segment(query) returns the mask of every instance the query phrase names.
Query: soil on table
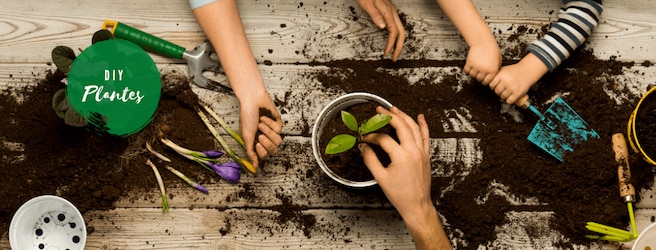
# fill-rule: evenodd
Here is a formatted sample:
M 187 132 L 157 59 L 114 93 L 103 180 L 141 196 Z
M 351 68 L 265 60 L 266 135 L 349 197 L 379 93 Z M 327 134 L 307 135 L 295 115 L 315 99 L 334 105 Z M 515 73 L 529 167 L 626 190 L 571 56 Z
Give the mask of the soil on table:
M 388 60 L 363 61 L 351 60 L 316 62 L 310 65 L 328 66 L 329 70 L 311 75 L 328 90 L 344 92 L 368 92 L 381 96 L 414 117 L 421 113 L 425 114 L 432 138 L 478 138 L 482 161 L 471 170 L 459 163 L 433 165 L 434 169 L 457 174 L 470 172 L 458 178 L 433 176 L 431 196 L 443 218 L 447 233 L 456 240 L 458 249 L 476 248 L 494 241 L 500 227 L 508 223 L 506 215 L 511 212 L 536 211 L 551 212 L 549 227 L 563 235 L 561 246 L 568 249 L 574 244 L 589 245 L 584 226 L 588 220 L 624 229 L 628 222 L 626 204 L 622 203 L 618 193 L 617 166 L 611 146 L 611 134 L 624 132 L 630 114 L 640 97 L 630 93 L 613 77 L 624 73 L 623 68 L 629 68 L 634 64 L 618 62 L 614 58 L 598 59 L 588 50 L 578 50 L 562 65 L 544 77 L 529 93 L 538 109 L 545 111 L 553 97 L 560 95 L 602 138 L 580 144 L 560 162 L 535 147 L 526 138 L 537 121 L 533 114 L 501 103 L 494 93 L 478 82 L 465 80 L 455 68 L 453 74 L 427 71 L 418 75 L 410 75 L 399 69 L 452 66 L 462 68 L 464 61 L 417 60 L 392 62 Z M 113 202 L 129 191 L 157 188 L 157 184 L 150 168 L 145 165 L 146 159 L 155 159 L 145 150 L 145 142 L 151 142 L 156 151 L 170 152 L 157 141 L 163 137 L 193 149 L 215 148 L 215 141 L 192 109 L 198 100 L 189 87 L 189 80 L 178 74 L 163 75 L 162 100 L 153 121 L 139 133 L 126 137 L 113 137 L 66 125 L 51 108 L 51 96 L 62 87 L 61 75 L 51 74 L 31 88 L 6 90 L 0 93 L 0 114 L 5 122 L 0 122 L 0 160 L 3 179 L 0 183 L 0 228 L 6 233 L 13 213 L 25 202 L 38 195 L 55 194 L 72 201 L 83 213 L 90 210 L 113 209 Z M 635 190 L 650 189 L 653 181 L 652 166 L 645 163 L 639 154 L 632 153 L 630 161 Z M 275 211 L 281 211 L 281 226 L 289 219 L 302 224 L 305 235 L 309 237 L 315 217 L 300 218 L 296 212 L 303 208 L 284 198 L 283 207 L 276 207 Z M 219 181 L 216 175 L 199 168 L 195 163 L 180 163 L 179 170 L 204 183 Z M 453 132 L 454 128 L 445 125 L 462 117 L 471 122 L 472 130 L 468 132 Z M 505 193 L 513 194 L 520 204 L 512 202 L 506 197 L 490 190 L 493 183 L 499 183 L 506 187 Z M 620 103 L 610 97 L 606 91 L 625 94 Z M 380 189 L 356 191 L 365 198 Z M 529 199 L 537 199 L 539 206 L 521 204 Z M 162 170 L 163 178 L 173 180 L 178 178 Z M 536 238 L 543 233 L 539 230 L 527 230 Z M 290 103 L 279 103 L 281 110 Z M 407 78 L 419 79 L 411 84 Z M 410 46 L 405 53 L 414 53 Z
M 381 96 L 414 117 L 421 113 L 425 114 L 430 130 L 431 138 L 480 138 L 480 149 L 483 153 L 482 160 L 471 172 L 454 183 L 451 177 L 433 177 L 432 182 L 432 196 L 440 213 L 444 216 L 447 232 L 454 234 L 459 249 L 486 245 L 494 240 L 501 226 L 509 222 L 506 215 L 510 212 L 533 211 L 554 212 L 548 223 L 550 227 L 565 236 L 559 244 L 567 249 L 575 244 L 586 245 L 592 242 L 583 235 L 590 233 L 583 227 L 590 221 L 625 229 L 629 220 L 626 204 L 622 203 L 618 191 L 617 166 L 611 146 L 611 136 L 615 133 L 625 133 L 629 115 L 640 97 L 625 90 L 623 94 L 626 98 L 619 105 L 605 90 L 622 90 L 622 83 L 613 81 L 612 76 L 622 74 L 622 67 L 630 67 L 634 64 L 595 58 L 590 50 L 577 50 L 567 62 L 541 79 L 529 93 L 534 105 L 540 110 L 546 110 L 554 96 L 560 96 L 602 137 L 576 145 L 574 152 L 566 154 L 564 162 L 560 162 L 529 142 L 527 137 L 538 120 L 531 112 L 502 103 L 493 91 L 474 80 L 464 80 L 457 74 L 438 77 L 437 73 L 427 72 L 420 75 L 410 75 L 403 73 L 388 73 L 389 69 L 412 68 L 418 65 L 431 66 L 442 62 L 426 60 L 393 62 L 389 61 L 366 62 L 354 60 L 335 61 L 316 64 L 329 66 L 331 70 L 316 77 L 325 87 L 340 89 L 346 92 L 368 92 Z M 650 189 L 653 181 L 652 166 L 646 163 L 639 154 L 631 153 L 631 170 L 636 190 Z M 457 119 L 464 110 L 475 132 L 456 133 L 448 126 L 450 119 Z M 522 202 L 536 198 L 540 205 L 515 204 L 506 196 L 494 193 L 491 189 L 494 183 L 500 183 L 508 189 L 503 191 L 513 195 Z M 445 172 L 461 173 L 467 171 L 466 166 L 456 164 L 432 166 Z M 537 238 L 544 232 L 534 229 L 530 238 Z M 409 77 L 420 79 L 411 85 Z M 515 115 L 522 116 L 522 121 L 517 121 Z M 644 115 L 653 118 L 653 112 Z M 453 65 L 462 66 L 464 61 Z M 514 63 L 506 60 L 504 64 Z

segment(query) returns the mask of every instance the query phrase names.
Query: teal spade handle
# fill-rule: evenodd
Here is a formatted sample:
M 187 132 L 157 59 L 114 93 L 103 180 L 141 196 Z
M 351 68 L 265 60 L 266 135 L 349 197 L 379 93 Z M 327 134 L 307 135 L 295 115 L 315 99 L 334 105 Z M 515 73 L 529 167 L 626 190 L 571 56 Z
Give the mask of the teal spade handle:
M 545 118 L 543 114 L 532 105 L 531 104 L 529 100 L 529 96 L 527 95 L 525 95 L 519 99 L 514 103 L 515 105 L 524 109 L 528 109 L 534 113 L 540 120 L 543 120 Z
M 115 21 L 106 20 L 103 24 L 103 29 L 111 28 L 111 31 L 116 38 L 127 40 L 134 43 L 147 50 L 166 56 L 178 59 L 182 59 L 183 54 L 186 49 L 168 41 L 145 32 L 125 24 Z

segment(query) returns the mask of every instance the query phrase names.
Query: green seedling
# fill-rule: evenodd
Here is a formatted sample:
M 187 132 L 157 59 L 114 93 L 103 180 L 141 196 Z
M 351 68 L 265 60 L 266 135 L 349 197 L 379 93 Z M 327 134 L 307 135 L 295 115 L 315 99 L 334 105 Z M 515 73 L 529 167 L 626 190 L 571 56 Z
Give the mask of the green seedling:
M 341 117 L 344 124 L 352 131 L 357 133 L 357 136 L 349 134 L 341 134 L 337 135 L 331 139 L 326 147 L 325 152 L 327 154 L 336 154 L 344 152 L 352 148 L 362 136 L 375 131 L 387 125 L 393 117 L 385 114 L 377 114 L 364 122 L 359 126 L 356 118 L 351 113 L 341 110 Z

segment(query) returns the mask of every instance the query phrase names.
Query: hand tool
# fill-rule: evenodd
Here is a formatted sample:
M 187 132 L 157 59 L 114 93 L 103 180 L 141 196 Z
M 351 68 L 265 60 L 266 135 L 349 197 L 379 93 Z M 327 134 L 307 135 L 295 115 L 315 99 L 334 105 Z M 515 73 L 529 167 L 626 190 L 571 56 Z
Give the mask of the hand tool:
M 634 212 L 632 206 L 635 201 L 635 189 L 631 183 L 631 179 L 628 150 L 624 136 L 622 133 L 616 133 L 611 136 L 612 146 L 615 156 L 615 160 L 618 165 L 618 178 L 620 195 L 622 199 L 627 205 L 630 219 L 631 231 L 616 228 L 592 222 L 588 222 L 586 226 L 587 229 L 601 234 L 603 235 L 586 235 L 587 238 L 621 242 L 628 242 L 638 237 Z
M 632 237 L 637 237 L 638 236 L 633 208 L 633 204 L 635 201 L 635 190 L 631 182 L 631 176 L 629 162 L 629 157 L 627 145 L 623 133 L 617 133 L 612 135 L 612 140 L 613 150 L 615 153 L 615 159 L 618 164 L 618 176 L 620 196 L 622 197 L 623 202 L 627 203 L 632 231 Z
M 564 156 L 566 152 L 573 152 L 574 146 L 593 138 L 600 138 L 596 131 L 588 126 L 588 125 L 562 98 L 558 97 L 543 114 L 529 102 L 529 95 L 525 95 L 514 103 L 519 107 L 530 110 L 538 116 L 539 120 L 529 135 L 528 140 L 560 161 L 564 162 Z
M 102 26 L 103 29 L 110 29 L 116 38 L 127 40 L 138 45 L 146 50 L 170 57 L 183 60 L 187 63 L 188 69 L 188 74 L 194 83 L 200 87 L 213 90 L 225 92 L 231 92 L 231 87 L 212 80 L 203 75 L 203 71 L 210 71 L 215 73 L 219 72 L 220 63 L 209 56 L 215 51 L 209 41 L 203 42 L 193 50 L 189 51 L 182 47 L 173 43 L 140 30 L 120 22 L 109 20 L 105 20 Z

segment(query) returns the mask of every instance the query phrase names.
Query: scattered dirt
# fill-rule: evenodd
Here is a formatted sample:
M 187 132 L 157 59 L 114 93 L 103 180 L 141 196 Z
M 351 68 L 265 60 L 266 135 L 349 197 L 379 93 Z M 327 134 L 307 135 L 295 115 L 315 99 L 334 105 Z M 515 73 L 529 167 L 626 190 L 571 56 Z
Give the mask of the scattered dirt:
M 316 64 L 329 65 L 330 70 L 316 77 L 327 88 L 337 88 L 348 92 L 365 91 L 381 96 L 413 116 L 422 113 L 426 115 L 432 138 L 480 138 L 480 149 L 483 153 L 482 162 L 467 175 L 452 183 L 453 177 L 433 177 L 432 197 L 438 203 L 437 209 L 445 218 L 448 232 L 458 239 L 458 248 L 483 245 L 493 241 L 500 226 L 508 222 L 505 214 L 512 211 L 553 211 L 549 226 L 567 237 L 558 243 L 567 248 L 575 244 L 589 244 L 584 226 L 586 222 L 591 221 L 623 228 L 627 226 L 628 218 L 626 207 L 619 198 L 617 176 L 610 135 L 625 132 L 628 118 L 639 97 L 628 92 L 622 93 L 622 83 L 615 82 L 612 76 L 622 74 L 622 67 L 631 67 L 632 63 L 596 59 L 589 50 L 578 50 L 566 64 L 544 77 L 529 93 L 539 110 L 546 110 L 552 97 L 559 95 L 600 134 L 601 138 L 578 145 L 573 153 L 567 154 L 563 163 L 547 155 L 528 141 L 527 137 L 537 120 L 531 112 L 502 104 L 492 91 L 476 82 L 463 80 L 459 74 L 443 76 L 433 72 L 420 73 L 396 73 L 390 69 L 412 68 L 404 62 L 343 60 Z M 639 155 L 633 154 L 631 160 L 635 189 L 650 188 L 653 181 L 651 166 L 645 163 Z M 449 122 L 462 116 L 467 117 L 475 131 L 467 132 L 452 132 L 456 125 Z M 433 167 L 448 172 L 461 173 L 469 171 L 462 163 L 438 164 Z M 509 198 L 490 191 L 494 183 L 500 183 L 507 188 L 506 192 L 518 198 L 520 204 L 512 203 Z M 619 104 L 606 93 L 607 88 L 627 97 Z M 525 205 L 529 198 L 537 199 L 541 205 Z M 519 114 L 524 121 L 519 123 L 513 116 Z M 409 77 L 420 78 L 414 83 L 408 82 Z M 434 64 L 426 60 L 427 65 Z
M 539 110 L 545 110 L 553 96 L 559 95 L 599 133 L 602 138 L 581 144 L 560 163 L 531 144 L 526 138 L 537 119 L 532 113 L 502 104 L 494 93 L 477 82 L 464 80 L 459 69 L 465 61 L 437 61 L 424 59 L 394 62 L 387 60 L 366 61 L 352 60 L 316 62 L 310 65 L 329 65 L 329 70 L 310 76 L 321 82 L 327 91 L 368 92 L 381 96 L 411 115 L 425 114 L 433 138 L 480 138 L 479 147 L 483 154 L 479 164 L 470 169 L 461 162 L 450 163 L 435 162 L 433 168 L 454 174 L 450 177 L 435 176 L 432 181 L 432 197 L 444 219 L 446 230 L 457 242 L 458 249 L 476 248 L 494 241 L 499 228 L 507 222 L 507 213 L 514 211 L 539 211 L 552 212 L 549 227 L 565 236 L 560 246 L 570 248 L 575 244 L 589 244 L 584 226 L 588 220 L 621 228 L 627 226 L 628 214 L 618 195 L 617 169 L 610 143 L 611 134 L 625 132 L 628 118 L 640 97 L 630 93 L 613 76 L 623 74 L 622 68 L 629 68 L 634 64 L 595 58 L 589 50 L 579 50 L 564 64 L 543 78 L 529 93 Z M 110 209 L 117 198 L 131 190 L 150 189 L 157 186 L 152 170 L 145 165 L 147 158 L 161 164 L 145 150 L 145 143 L 150 142 L 157 151 L 171 153 L 157 141 L 162 136 L 193 149 L 209 149 L 215 146 L 213 139 L 193 110 L 197 98 L 189 88 L 189 81 L 175 72 L 163 76 L 162 100 L 152 123 L 138 133 L 125 138 L 98 135 L 92 131 L 68 126 L 52 111 L 51 96 L 63 86 L 57 74 L 51 75 L 33 87 L 25 89 L 11 89 L 0 93 L 0 114 L 6 122 L 0 123 L 0 161 L 4 167 L 0 168 L 0 175 L 4 177 L 0 185 L 0 228 L 6 233 L 11 218 L 20 205 L 31 198 L 45 194 L 60 195 L 75 204 L 82 211 Z M 305 237 L 310 237 L 316 218 L 302 213 L 305 208 L 294 204 L 289 197 L 281 196 L 282 205 L 273 209 L 280 212 L 279 222 L 283 225 L 291 221 L 304 230 Z M 636 154 L 632 154 L 630 162 L 635 190 L 650 189 L 654 178 L 651 167 Z M 179 170 L 203 182 L 221 181 L 209 171 L 199 171 L 196 163 L 178 164 Z M 408 73 L 402 69 L 430 67 L 455 66 L 452 72 L 423 71 Z M 491 192 L 491 184 L 501 183 L 516 200 Z M 379 189 L 352 191 L 364 197 L 381 197 Z M 460 127 L 454 121 L 470 122 L 471 129 L 464 132 L 455 131 Z M 608 92 L 623 95 L 621 103 L 610 97 Z M 220 233 L 231 233 L 229 219 Z M 413 48 L 410 44 L 405 53 L 420 52 L 422 48 Z M 177 177 L 163 170 L 162 177 L 173 180 Z M 283 111 L 290 102 L 276 101 Z M 536 199 L 540 205 L 527 205 L 527 200 Z M 254 194 L 246 192 L 243 196 L 248 197 Z M 522 121 L 515 120 L 517 114 Z

